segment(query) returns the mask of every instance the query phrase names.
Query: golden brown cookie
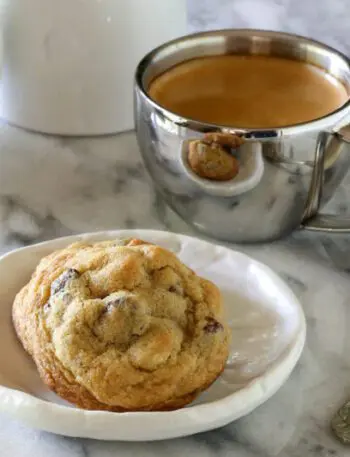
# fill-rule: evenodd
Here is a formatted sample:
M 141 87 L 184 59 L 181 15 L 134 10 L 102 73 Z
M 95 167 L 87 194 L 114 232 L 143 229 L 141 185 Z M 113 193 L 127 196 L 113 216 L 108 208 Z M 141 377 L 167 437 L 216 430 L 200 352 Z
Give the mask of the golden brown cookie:
M 135 240 L 124 241 L 108 241 L 91 244 L 77 243 L 56 252 L 41 260 L 29 283 L 18 293 L 13 306 L 13 321 L 18 336 L 27 352 L 31 355 L 45 384 L 63 398 L 83 408 L 116 411 L 172 410 L 184 406 L 215 381 L 224 368 L 229 349 L 229 330 L 223 318 L 220 292 L 214 284 L 198 276 L 188 268 L 172 253 L 158 246 Z
M 239 147 L 244 143 L 244 139 L 238 135 L 226 133 L 216 132 L 209 132 L 204 135 L 203 140 L 205 142 L 209 144 L 210 144 L 214 143 L 224 147 L 227 147 L 231 149 L 235 149 Z
M 239 170 L 239 164 L 237 159 L 229 152 L 227 152 L 223 146 L 217 143 L 208 143 L 201 140 L 194 140 L 189 143 L 188 158 L 188 162 L 192 170 L 201 177 L 206 179 L 220 181 L 227 181 L 235 177 Z

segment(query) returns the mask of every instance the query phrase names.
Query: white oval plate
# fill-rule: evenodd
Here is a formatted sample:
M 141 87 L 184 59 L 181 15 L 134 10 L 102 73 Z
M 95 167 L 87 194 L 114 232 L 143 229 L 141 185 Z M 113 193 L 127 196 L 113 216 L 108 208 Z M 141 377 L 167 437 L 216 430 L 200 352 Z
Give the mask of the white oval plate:
M 13 251 L 0 259 L 0 411 L 8 413 L 29 426 L 62 435 L 108 440 L 119 440 L 134 441 L 163 439 L 184 436 L 220 427 L 247 414 L 274 394 L 287 379 L 300 357 L 305 340 L 306 327 L 303 311 L 296 297 L 283 281 L 267 267 L 243 254 L 193 238 L 171 233 L 142 230 L 100 232 L 58 239 Z M 175 252 L 180 259 L 199 274 L 215 282 L 221 289 L 227 314 L 233 333 L 232 350 L 225 370 L 221 377 L 189 407 L 170 412 L 148 412 L 118 413 L 80 410 L 65 402 L 46 388 L 41 381 L 32 360 L 28 357 L 17 340 L 11 323 L 11 309 L 14 296 L 27 281 L 41 258 L 54 250 L 62 248 L 78 240 L 94 240 L 112 239 L 120 237 L 135 237 L 159 244 Z

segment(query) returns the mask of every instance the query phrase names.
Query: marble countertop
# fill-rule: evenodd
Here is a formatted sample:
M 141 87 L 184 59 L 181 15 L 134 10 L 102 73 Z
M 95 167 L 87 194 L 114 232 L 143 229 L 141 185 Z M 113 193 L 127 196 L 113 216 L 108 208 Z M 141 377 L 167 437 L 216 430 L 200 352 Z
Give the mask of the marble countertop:
M 104 442 L 60 437 L 29 429 L 0 414 L 0 453 L 2 457 L 69 457 L 153 456 L 166 454 L 170 457 L 180 455 L 259 457 L 279 456 L 284 457 L 346 457 L 350 450 L 333 439 L 328 422 L 340 405 L 350 397 L 350 282 L 346 269 L 350 269 L 350 237 L 330 237 L 300 232 L 284 240 L 268 245 L 234 247 L 269 265 L 289 284 L 301 301 L 307 317 L 308 333 L 306 346 L 300 362 L 289 380 L 275 396 L 248 416 L 222 429 L 182 439 L 151 443 L 132 443 Z M 80 232 L 133 227 L 167 229 L 191 234 L 191 230 L 171 212 L 153 190 L 144 171 L 133 133 L 91 140 L 48 137 L 30 133 L 0 123 L 0 253 L 45 239 Z M 195 5 L 197 0 L 190 2 L 191 28 L 211 28 L 215 26 L 256 26 L 270 28 L 282 28 L 320 37 L 329 29 L 327 41 L 345 48 L 340 31 L 346 36 L 345 22 L 338 19 L 345 13 L 345 2 L 318 1 L 319 12 L 318 29 L 311 17 L 313 0 L 298 2 L 286 0 L 238 0 L 202 1 L 200 10 Z M 348 177 L 328 209 L 347 215 L 350 183 Z
M 245 418 L 220 430 L 182 439 L 153 443 L 109 443 L 60 437 L 28 429 L 0 414 L 0 445 L 2 457 L 38 457 L 50 455 L 54 457 L 158 455 L 191 455 L 196 452 L 204 456 L 234 456 L 241 457 L 260 456 L 303 457 L 307 455 L 328 456 L 345 456 L 349 451 L 334 439 L 329 428 L 329 419 L 337 409 L 350 395 L 350 335 L 347 328 L 350 324 L 350 284 L 347 273 L 337 269 L 326 254 L 325 244 L 336 250 L 349 254 L 349 241 L 346 237 L 333 239 L 300 232 L 287 239 L 269 245 L 233 246 L 270 266 L 290 285 L 302 303 L 307 317 L 308 329 L 307 343 L 301 361 L 286 384 L 272 399 Z M 42 240 L 67 234 L 104 229 L 137 227 L 167 229 L 192 234 L 191 230 L 170 211 L 152 189 L 142 165 L 134 133 L 100 139 L 61 139 L 29 133 L 4 125 L 0 125 L 0 244 L 2 252 Z M 345 189 L 341 189 L 339 199 L 344 203 Z M 339 207 L 341 203 L 333 203 L 333 207 Z

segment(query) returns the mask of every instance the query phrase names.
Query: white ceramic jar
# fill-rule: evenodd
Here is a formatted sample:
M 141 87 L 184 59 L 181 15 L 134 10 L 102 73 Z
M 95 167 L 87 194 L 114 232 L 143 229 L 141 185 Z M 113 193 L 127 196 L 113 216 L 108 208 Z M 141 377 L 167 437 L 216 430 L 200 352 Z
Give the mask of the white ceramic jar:
M 137 63 L 144 54 L 161 43 L 186 33 L 186 0 L 2 0 L 4 41 L 2 81 L 0 97 L 0 116 L 15 125 L 40 132 L 63 135 L 95 135 L 115 133 L 133 128 L 133 74 Z

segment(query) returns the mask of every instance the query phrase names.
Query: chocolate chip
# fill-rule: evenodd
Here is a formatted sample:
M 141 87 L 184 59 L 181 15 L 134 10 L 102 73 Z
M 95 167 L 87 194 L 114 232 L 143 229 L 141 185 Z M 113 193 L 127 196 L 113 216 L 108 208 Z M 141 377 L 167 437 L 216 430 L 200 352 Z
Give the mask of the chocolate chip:
M 80 274 L 78 271 L 72 268 L 69 268 L 56 279 L 51 285 L 51 295 L 53 295 L 57 293 L 66 287 L 67 283 L 71 280 L 79 278 Z
M 226 150 L 226 152 L 231 154 L 232 152 L 232 148 L 228 145 L 222 144 L 221 146 L 219 143 L 215 143 L 215 142 L 211 144 L 212 149 L 213 148 L 217 148 L 221 147 L 225 152 Z
M 174 285 L 170 286 L 168 290 L 170 291 L 168 292 L 176 293 L 180 295 L 183 295 L 183 288 L 179 285 Z
M 223 325 L 213 318 L 209 317 L 207 317 L 206 320 L 207 320 L 207 324 L 203 327 L 204 332 L 212 334 L 223 330 Z

